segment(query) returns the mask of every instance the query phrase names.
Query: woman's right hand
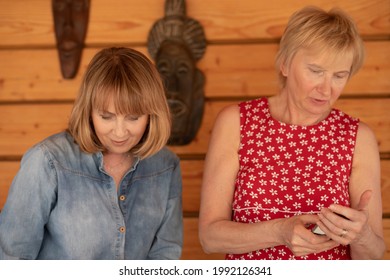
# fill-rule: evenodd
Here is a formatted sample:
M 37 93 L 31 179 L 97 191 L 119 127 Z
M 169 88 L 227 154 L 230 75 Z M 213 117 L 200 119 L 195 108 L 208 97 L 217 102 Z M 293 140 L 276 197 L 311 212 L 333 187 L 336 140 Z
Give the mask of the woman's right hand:
M 319 217 L 316 215 L 299 215 L 288 218 L 282 219 L 274 226 L 280 225 L 280 229 L 281 243 L 285 245 L 292 251 L 295 256 L 302 256 L 307 255 L 313 253 L 317 253 L 331 249 L 339 245 L 339 243 L 335 242 L 325 235 L 320 235 L 314 234 L 311 230 L 312 226 L 313 226 L 319 221 Z

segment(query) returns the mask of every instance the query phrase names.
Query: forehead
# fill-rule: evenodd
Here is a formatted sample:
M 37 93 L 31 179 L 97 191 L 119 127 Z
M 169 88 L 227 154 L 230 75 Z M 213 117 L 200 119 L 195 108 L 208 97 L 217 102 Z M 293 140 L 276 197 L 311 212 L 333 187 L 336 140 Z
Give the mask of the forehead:
M 96 93 L 92 100 L 92 109 L 95 110 L 107 111 L 113 113 L 124 115 L 132 114 L 137 115 L 141 115 L 146 114 L 147 110 L 144 102 L 142 97 L 138 94 L 130 94 L 124 90 L 110 90 L 106 89 Z
M 167 57 L 169 57 L 169 59 L 178 58 L 186 59 L 191 60 L 192 58 L 190 52 L 186 46 L 183 43 L 175 42 L 168 41 L 163 43 L 158 53 L 156 58 L 159 59 Z
M 321 49 L 308 49 L 304 48 L 299 50 L 296 54 L 293 59 L 293 63 L 303 63 L 307 65 L 315 65 L 325 69 L 340 71 L 349 71 L 351 68 L 353 60 L 353 53 L 350 51 L 328 51 Z

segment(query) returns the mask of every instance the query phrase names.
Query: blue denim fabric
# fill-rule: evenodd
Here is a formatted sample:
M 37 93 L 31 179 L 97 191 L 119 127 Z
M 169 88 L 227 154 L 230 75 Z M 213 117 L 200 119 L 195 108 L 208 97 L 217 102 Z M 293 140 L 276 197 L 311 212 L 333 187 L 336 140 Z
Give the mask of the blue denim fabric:
M 0 259 L 180 259 L 182 244 L 182 203 L 181 194 L 182 190 L 181 171 L 178 157 L 165 148 L 153 156 L 136 162 L 131 170 L 125 175 L 117 192 L 114 180 L 103 170 L 103 158 L 101 153 L 87 154 L 82 152 L 68 133 L 64 132 L 52 136 L 31 148 L 23 157 L 21 167 L 10 188 L 7 201 L 0 215 Z

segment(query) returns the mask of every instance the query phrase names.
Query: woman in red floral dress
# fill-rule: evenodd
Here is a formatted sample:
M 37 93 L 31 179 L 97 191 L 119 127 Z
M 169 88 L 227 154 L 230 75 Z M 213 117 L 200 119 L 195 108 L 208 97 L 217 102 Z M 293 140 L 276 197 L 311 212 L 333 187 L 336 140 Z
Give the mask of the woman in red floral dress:
M 377 142 L 373 132 L 366 124 L 333 107 L 350 77 L 360 69 L 364 59 L 364 45 L 353 22 L 342 10 L 334 9 L 327 12 L 315 7 L 305 7 L 291 17 L 281 41 L 276 63 L 281 83 L 281 91 L 275 96 L 247 101 L 223 109 L 216 119 L 206 159 L 202 190 L 199 227 L 200 240 L 205 252 L 226 253 L 226 259 L 381 259 L 386 247 L 383 238 L 380 180 L 380 162 Z

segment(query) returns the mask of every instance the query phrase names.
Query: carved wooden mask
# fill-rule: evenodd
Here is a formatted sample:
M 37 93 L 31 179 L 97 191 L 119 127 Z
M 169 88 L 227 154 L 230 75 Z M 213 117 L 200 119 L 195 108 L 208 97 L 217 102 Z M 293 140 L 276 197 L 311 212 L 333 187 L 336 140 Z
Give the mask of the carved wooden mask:
M 196 62 L 203 56 L 206 46 L 206 42 L 202 26 L 195 20 L 186 17 L 185 12 L 185 0 L 167 0 L 165 4 L 165 17 L 157 21 L 152 28 L 149 34 L 148 41 L 148 48 L 149 52 L 155 61 L 157 69 L 161 73 L 167 90 L 166 94 L 172 117 L 172 130 L 168 145 L 184 145 L 190 143 L 195 137 L 200 126 L 203 115 L 204 107 L 204 85 L 205 79 L 203 74 L 200 70 L 196 68 Z
M 69 79 L 74 78 L 79 67 L 83 47 L 87 31 L 89 16 L 90 4 L 90 0 L 52 0 L 52 11 L 53 15 L 57 49 L 58 49 L 62 75 L 65 79 Z

